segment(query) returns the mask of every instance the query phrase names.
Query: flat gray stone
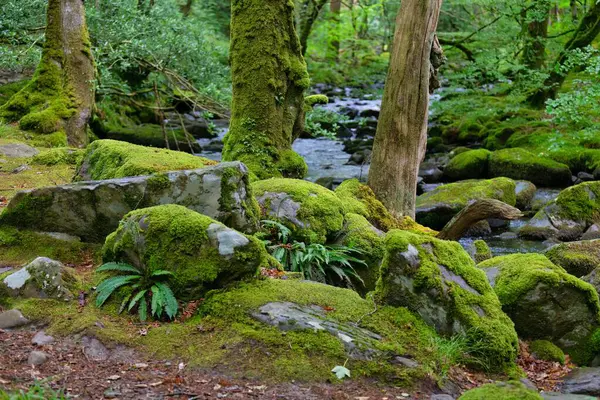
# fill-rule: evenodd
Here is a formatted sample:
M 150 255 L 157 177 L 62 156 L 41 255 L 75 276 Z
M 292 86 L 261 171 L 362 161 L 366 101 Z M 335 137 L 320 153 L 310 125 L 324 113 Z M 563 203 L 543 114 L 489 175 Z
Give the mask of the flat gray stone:
M 218 251 L 221 256 L 233 256 L 236 248 L 245 246 L 249 243 L 249 239 L 239 232 L 219 224 L 213 223 L 208 227 L 207 232 L 210 239 L 218 243 Z
M 253 209 L 249 187 L 248 171 L 244 164 L 237 162 L 228 162 L 201 169 L 169 172 L 163 174 L 167 179 L 158 179 L 154 176 L 141 176 L 99 181 L 90 181 L 23 191 L 16 194 L 0 217 L 0 223 L 39 231 L 61 233 L 80 238 L 87 242 L 104 242 L 106 236 L 116 230 L 121 219 L 131 210 L 166 204 L 174 204 L 181 205 L 212 218 L 242 232 L 254 232 L 258 226 L 258 221 L 255 215 L 246 211 Z
M 19 158 L 32 157 L 38 154 L 39 152 L 38 150 L 32 147 L 25 144 L 19 143 L 8 144 L 0 145 L 0 155 L 9 158 Z
M 105 361 L 109 359 L 111 353 L 100 341 L 93 337 L 84 336 L 82 339 L 83 349 L 84 353 L 89 360 L 93 361 Z
M 580 368 L 573 370 L 564 380 L 561 392 L 569 394 L 578 394 L 594 396 L 600 396 L 600 368 Z
M 42 346 L 52 344 L 55 340 L 52 336 L 48 335 L 43 331 L 39 331 L 32 339 L 32 344 L 36 345 L 37 346 Z
M 29 356 L 27 362 L 28 365 L 32 365 L 37 366 L 44 364 L 49 358 L 49 355 L 43 352 L 39 351 L 32 351 Z
M 14 309 L 10 310 L 4 312 L 0 314 L 0 329 L 9 329 L 19 327 L 27 324 L 30 322 L 22 314 L 19 310 Z

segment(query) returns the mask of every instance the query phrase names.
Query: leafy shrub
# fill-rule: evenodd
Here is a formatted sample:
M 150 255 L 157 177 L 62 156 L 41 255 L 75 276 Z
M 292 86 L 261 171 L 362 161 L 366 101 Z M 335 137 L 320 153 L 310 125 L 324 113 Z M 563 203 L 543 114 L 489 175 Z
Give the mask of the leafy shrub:
M 97 272 L 117 272 L 119 275 L 107 278 L 100 283 L 97 288 L 96 306 L 101 307 L 112 294 L 119 288 L 129 287 L 130 291 L 123 297 L 119 311 L 120 314 L 126 307 L 130 311 L 137 306 L 139 318 L 144 322 L 147 318 L 148 302 L 151 306 L 151 315 L 156 318 L 160 318 L 165 314 L 169 319 L 173 319 L 177 313 L 178 307 L 177 301 L 171 289 L 165 281 L 173 274 L 170 271 L 158 270 L 150 272 L 141 270 L 131 265 L 118 263 L 106 263 L 97 269 Z
M 261 222 L 266 238 L 264 242 L 269 252 L 283 267 L 286 271 L 301 272 L 307 279 L 330 284 L 340 283 L 349 287 L 353 287 L 353 280 L 364 283 L 352 265 L 366 265 L 366 263 L 357 256 L 363 255 L 361 251 L 347 246 L 335 246 L 316 244 L 308 244 L 294 240 L 291 236 L 291 231 L 285 226 L 275 221 L 265 220 Z

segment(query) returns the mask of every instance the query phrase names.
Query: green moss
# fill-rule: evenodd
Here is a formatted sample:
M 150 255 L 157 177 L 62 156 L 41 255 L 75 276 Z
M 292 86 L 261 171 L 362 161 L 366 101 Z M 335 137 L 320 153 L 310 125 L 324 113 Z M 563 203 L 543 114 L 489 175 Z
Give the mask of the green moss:
M 4 85 L 0 86 L 0 106 L 7 102 L 11 97 L 22 89 L 28 84 L 29 80 L 22 80 L 14 82 Z
M 291 157 L 281 152 L 290 151 L 293 140 L 299 136 L 303 129 L 304 119 L 304 91 L 310 84 L 305 62 L 302 56 L 300 43 L 295 31 L 294 12 L 294 3 L 290 1 L 285 2 L 269 3 L 258 0 L 243 1 L 235 0 L 232 4 L 231 35 L 231 57 L 233 92 L 230 130 L 224 140 L 223 161 L 240 160 L 260 179 L 297 176 L 299 161 L 293 160 L 291 171 L 284 169 Z
M 275 219 L 287 225 L 298 239 L 313 243 L 325 243 L 331 237 L 342 229 L 344 218 L 344 208 L 341 200 L 331 191 L 319 185 L 301 180 L 276 178 L 252 183 L 252 190 L 261 203 L 263 219 Z M 280 210 L 272 210 L 270 194 L 282 194 L 287 194 L 291 200 L 300 205 L 296 217 L 304 226 L 294 223 L 291 219 L 277 216 Z M 264 200 L 260 199 L 264 196 Z
M 307 111 L 313 107 L 318 104 L 326 104 L 329 102 L 329 98 L 325 95 L 320 94 L 318 95 L 313 95 L 307 96 L 304 98 L 304 102 L 305 110 Z
M 513 366 L 516 358 L 518 340 L 512 322 L 502 311 L 500 303 L 483 272 L 476 268 L 473 261 L 457 242 L 442 241 L 431 237 L 397 230 L 392 230 L 385 238 L 386 253 L 381 268 L 381 277 L 377 284 L 376 295 L 380 302 L 391 305 L 404 306 L 418 313 L 424 305 L 421 294 L 434 295 L 447 313 L 448 327 L 438 327 L 443 330 L 454 329 L 457 323 L 465 333 L 473 358 L 477 360 L 476 366 L 487 369 L 500 370 Z M 419 258 L 418 269 L 413 271 L 414 275 L 403 279 L 413 279 L 412 286 L 414 290 L 410 295 L 395 279 L 402 279 L 393 274 L 404 272 L 397 270 L 396 255 L 409 251 L 409 246 L 417 249 Z M 458 276 L 473 290 L 468 290 L 456 280 L 443 276 L 440 265 L 444 266 L 450 273 Z
M 586 182 L 566 189 L 562 191 L 554 202 L 560 209 L 559 213 L 561 217 L 570 219 L 576 221 L 584 221 L 592 224 L 600 215 L 600 181 Z
M 487 384 L 475 389 L 472 389 L 464 393 L 458 400 L 543 400 L 543 398 L 535 391 L 528 389 L 523 383 L 516 381 L 512 381 L 510 382 L 506 382 L 491 384 Z
M 284 150 L 280 152 L 278 162 L 277 160 L 276 167 L 281 175 L 290 178 L 302 179 L 308 172 L 308 167 L 306 163 L 302 157 L 292 150 Z
M 489 172 L 491 177 L 497 177 L 502 176 L 514 179 L 526 179 L 537 185 L 548 187 L 563 187 L 570 184 L 572 175 L 568 166 L 549 159 L 537 156 L 523 149 L 517 148 L 498 150 L 492 154 L 489 161 Z
M 25 230 L 20 230 L 12 227 L 4 226 L 0 228 L 0 259 L 3 265 L 16 266 L 24 265 L 37 257 L 47 257 L 61 262 L 66 265 L 79 264 L 91 259 L 99 259 L 99 246 L 87 243 L 83 243 L 78 241 L 68 241 L 56 239 L 48 235 Z
M 478 263 L 482 262 L 491 258 L 492 258 L 492 253 L 489 247 L 485 241 L 483 240 L 477 240 L 472 244 L 474 244 L 475 250 L 475 262 Z
M 84 155 L 84 151 L 80 149 L 60 148 L 55 148 L 53 149 L 45 150 L 33 157 L 32 161 L 34 164 L 50 166 L 59 164 L 76 165 L 82 161 Z
M 446 223 L 472 200 L 487 199 L 494 199 L 502 201 L 512 206 L 516 205 L 515 182 L 507 178 L 497 178 L 489 180 L 470 180 L 453 183 L 441 186 L 432 191 L 417 197 L 416 205 L 417 207 L 417 222 L 435 229 L 442 229 Z
M 485 178 L 487 177 L 489 160 L 491 153 L 489 150 L 482 149 L 463 152 L 452 158 L 447 166 L 444 170 L 444 174 L 448 177 L 454 180 L 459 180 Z
M 552 262 L 561 267 L 574 276 L 581 277 L 590 273 L 596 268 L 600 266 L 600 240 L 590 240 L 586 241 L 567 243 L 556 245 L 549 249 L 545 254 Z
M 103 258 L 105 262 L 120 261 L 132 264 L 149 271 L 166 270 L 173 272 L 172 287 L 176 294 L 192 299 L 201 297 L 203 293 L 212 288 L 218 288 L 230 282 L 255 274 L 259 267 L 266 265 L 267 254 L 263 244 L 254 237 L 247 237 L 248 243 L 233 248 L 231 255 L 221 255 L 221 240 L 209 235 L 209 227 L 215 228 L 224 226 L 208 217 L 177 205 L 164 205 L 134 211 L 126 215 L 118 229 L 107 237 L 103 250 Z
M 98 140 L 89 145 L 81 162 L 78 166 L 78 172 L 75 180 L 80 180 L 84 177 L 96 180 L 119 178 L 131 176 L 148 175 L 159 172 L 190 169 L 196 169 L 217 164 L 214 161 L 184 153 L 169 150 L 152 148 L 111 140 Z
M 559 362 L 561 364 L 565 364 L 565 354 L 560 348 L 549 341 L 545 340 L 536 340 L 531 342 L 529 346 L 530 352 L 537 358 L 542 360 Z

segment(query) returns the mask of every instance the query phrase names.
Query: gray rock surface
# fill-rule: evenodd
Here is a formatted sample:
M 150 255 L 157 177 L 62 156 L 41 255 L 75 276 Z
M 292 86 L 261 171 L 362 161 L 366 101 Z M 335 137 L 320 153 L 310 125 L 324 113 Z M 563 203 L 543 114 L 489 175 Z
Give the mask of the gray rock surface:
M 257 312 L 253 313 L 253 317 L 258 320 L 267 324 L 274 326 L 283 331 L 311 330 L 328 332 L 339 339 L 344 345 L 349 357 L 354 359 L 367 360 L 371 358 L 375 353 L 374 347 L 372 343 L 381 339 L 379 335 L 364 329 L 357 327 L 350 323 L 341 323 L 327 319 L 325 312 L 321 307 L 315 306 L 303 306 L 289 302 L 273 302 L 261 306 Z
M 32 344 L 36 345 L 37 346 L 43 346 L 51 344 L 55 341 L 54 337 L 51 336 L 46 334 L 45 331 L 40 331 L 36 333 L 32 339 Z
M 84 336 L 82 339 L 83 351 L 85 355 L 89 360 L 94 361 L 105 361 L 109 359 L 112 353 L 97 339 L 93 337 Z
M 574 394 L 568 394 L 552 392 L 545 392 L 540 394 L 544 400 L 597 400 L 597 397 L 593 396 L 582 395 Z
M 17 271 L 5 277 L 0 283 L 0 288 L 14 297 L 20 296 L 26 298 L 51 298 L 68 301 L 72 300 L 74 297 L 72 290 L 76 283 L 76 279 L 72 271 L 59 262 L 45 257 L 38 257 L 29 264 Z
M 48 354 L 45 353 L 40 351 L 32 351 L 28 357 L 27 364 L 29 365 L 38 366 L 44 364 L 49 358 Z
M 156 176 L 145 176 L 99 181 L 90 181 L 19 192 L 12 200 L 0 218 L 0 223 L 42 231 L 63 233 L 78 237 L 89 242 L 103 242 L 105 237 L 117 228 L 120 221 L 124 215 L 133 210 L 163 204 L 178 204 L 208 216 L 244 232 L 253 232 L 258 224 L 257 217 L 258 211 L 249 194 L 248 185 L 248 170 L 241 162 L 231 162 L 195 170 L 169 172 Z
M 0 329 L 9 329 L 19 327 L 27 324 L 30 322 L 22 314 L 19 310 L 13 309 L 0 313 Z
M 600 368 L 580 368 L 572 371 L 564 380 L 561 392 L 571 394 L 580 394 L 594 396 L 600 396 Z
M 585 240 L 600 239 L 600 223 L 598 223 L 593 225 L 583 234 L 582 239 L 583 240 Z
M 11 143 L 9 144 L 0 145 L 0 155 L 9 158 L 21 158 L 32 157 L 38 154 L 39 152 L 38 150 L 28 145 L 20 143 Z

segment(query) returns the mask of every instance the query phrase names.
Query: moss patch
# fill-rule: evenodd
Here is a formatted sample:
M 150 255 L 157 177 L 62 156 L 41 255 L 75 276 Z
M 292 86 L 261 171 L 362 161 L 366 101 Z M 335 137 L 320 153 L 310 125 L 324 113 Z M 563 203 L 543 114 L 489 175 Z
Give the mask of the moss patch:
M 580 277 L 588 274 L 598 267 L 600 267 L 600 240 L 592 240 L 588 241 L 584 241 L 560 244 L 552 247 L 545 254 L 552 262 L 564 268 L 569 273 L 575 276 Z
M 110 140 L 98 140 L 88 146 L 84 158 L 78 167 L 77 180 L 84 178 L 95 180 L 121 178 L 130 176 L 149 175 L 156 173 L 177 170 L 196 169 L 218 164 L 214 161 L 180 152 L 134 145 L 129 143 Z
M 529 346 L 530 352 L 537 358 L 541 360 L 552 361 L 558 362 L 561 364 L 565 364 L 565 354 L 560 348 L 549 341 L 545 340 L 536 340 L 531 342 Z
M 475 389 L 470 390 L 464 393 L 458 400 L 543 400 L 542 396 L 539 395 L 537 391 L 529 390 L 522 382 L 515 381 L 491 384 L 487 384 Z
M 453 180 L 477 179 L 486 178 L 488 177 L 488 168 L 491 152 L 485 149 L 480 149 L 463 152 L 452 158 L 444 170 L 444 175 Z

